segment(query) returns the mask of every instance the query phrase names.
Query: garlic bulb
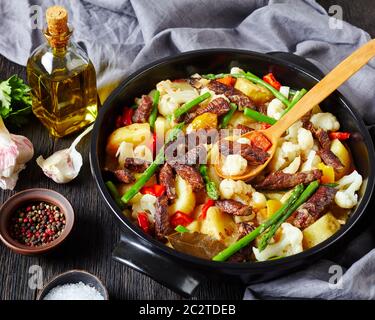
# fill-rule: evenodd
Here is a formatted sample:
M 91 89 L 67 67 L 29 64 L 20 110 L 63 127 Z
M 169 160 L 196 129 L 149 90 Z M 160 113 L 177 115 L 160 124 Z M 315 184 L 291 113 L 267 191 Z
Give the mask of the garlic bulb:
M 5 189 L 13 190 L 17 182 L 19 172 L 25 168 L 25 164 L 33 157 L 34 153 L 33 145 L 30 140 L 23 136 L 11 134 L 9 132 L 5 126 L 1 117 L 0 118 L 0 188 Z
M 36 160 L 37 164 L 41 167 L 45 175 L 47 176 L 57 183 L 67 183 L 71 181 L 78 176 L 83 163 L 82 156 L 76 149 L 77 145 L 85 135 L 91 131 L 93 127 L 93 124 L 85 130 L 75 139 L 70 147 L 56 152 L 46 159 L 43 158 L 43 156 L 39 156 Z

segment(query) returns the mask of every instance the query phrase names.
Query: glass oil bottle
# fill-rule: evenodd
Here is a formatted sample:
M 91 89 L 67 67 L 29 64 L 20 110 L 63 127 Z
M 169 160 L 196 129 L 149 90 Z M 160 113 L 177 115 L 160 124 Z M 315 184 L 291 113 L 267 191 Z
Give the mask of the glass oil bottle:
M 58 6 L 47 8 L 46 16 L 47 20 L 47 26 L 44 32 L 47 42 L 36 49 L 29 58 L 27 65 L 27 75 L 29 84 L 32 90 L 33 112 L 48 130 L 51 135 L 57 137 L 63 137 L 84 128 L 95 120 L 98 106 L 95 69 L 84 50 L 78 45 L 70 40 L 73 30 L 68 24 L 68 14 L 65 8 Z

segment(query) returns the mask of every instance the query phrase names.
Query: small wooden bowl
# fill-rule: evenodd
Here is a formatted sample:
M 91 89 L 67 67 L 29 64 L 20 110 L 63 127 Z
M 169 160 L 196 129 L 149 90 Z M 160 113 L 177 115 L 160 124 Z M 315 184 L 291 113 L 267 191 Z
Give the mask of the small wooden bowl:
M 109 296 L 106 288 L 99 278 L 85 271 L 81 270 L 72 270 L 61 274 L 55 277 L 46 284 L 37 296 L 36 300 L 43 300 L 48 293 L 54 288 L 65 284 L 76 283 L 81 282 L 85 284 L 93 287 L 103 296 L 104 300 L 109 300 Z
M 0 238 L 5 245 L 17 253 L 25 255 L 34 255 L 46 253 L 54 249 L 64 241 L 72 230 L 74 222 L 74 211 L 69 201 L 59 193 L 52 190 L 39 188 L 32 189 L 28 189 L 17 193 L 4 202 L 0 209 Z M 47 244 L 33 247 L 26 246 L 20 243 L 11 237 L 9 233 L 9 221 L 16 210 L 26 204 L 34 201 L 37 202 L 44 201 L 52 204 L 60 208 L 61 212 L 65 215 L 66 224 L 62 233 L 58 238 Z

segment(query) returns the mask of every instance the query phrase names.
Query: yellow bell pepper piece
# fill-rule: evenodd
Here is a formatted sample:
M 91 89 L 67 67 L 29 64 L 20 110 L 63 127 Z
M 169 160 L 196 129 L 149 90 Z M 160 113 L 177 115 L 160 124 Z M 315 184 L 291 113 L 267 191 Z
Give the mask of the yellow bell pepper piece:
M 325 165 L 322 161 L 321 163 L 318 164 L 318 170 L 319 168 L 322 172 L 321 183 L 325 184 L 330 183 L 334 183 L 335 181 L 335 172 L 333 167 Z
M 267 204 L 267 219 L 271 218 L 276 212 L 276 211 L 280 209 L 282 205 L 281 201 L 274 199 L 270 199 L 272 200 L 268 200 L 266 204 Z
M 216 128 L 218 123 L 218 118 L 216 114 L 210 113 L 208 112 L 198 116 L 192 121 L 191 126 L 192 130 L 207 129 Z

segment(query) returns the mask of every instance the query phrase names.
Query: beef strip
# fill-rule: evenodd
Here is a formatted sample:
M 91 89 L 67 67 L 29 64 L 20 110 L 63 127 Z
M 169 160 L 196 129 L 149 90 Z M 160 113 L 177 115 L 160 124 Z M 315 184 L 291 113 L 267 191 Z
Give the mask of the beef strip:
M 176 193 L 174 175 L 172 167 L 167 163 L 166 162 L 160 171 L 159 176 L 159 180 L 160 184 L 164 186 L 166 188 L 166 192 L 168 199 L 172 200 L 176 198 Z
M 218 130 L 214 129 L 198 129 L 200 130 L 195 130 L 185 135 L 185 143 L 189 146 L 197 146 L 201 144 L 212 144 L 216 142 L 219 136 L 219 134 Z
M 185 123 L 189 123 L 191 122 L 198 116 L 208 112 L 216 114 L 219 116 L 226 114 L 230 109 L 230 106 L 227 100 L 221 97 L 220 97 L 213 100 L 205 106 L 200 106 L 187 114 L 184 119 Z
M 227 262 L 236 263 L 242 263 L 250 260 L 250 258 L 252 254 L 252 245 L 248 244 L 250 245 L 248 245 L 241 249 L 230 257 L 227 261 Z
M 183 164 L 193 165 L 200 164 L 206 164 L 207 162 L 207 150 L 204 145 L 199 145 L 191 149 L 183 155 L 179 157 L 176 157 L 172 158 L 167 156 L 167 162 L 173 165 L 174 163 Z
M 237 223 L 238 228 L 240 235 L 239 234 L 239 239 L 242 238 L 254 230 L 255 230 L 256 226 L 254 222 L 239 222 L 241 223 Z
M 148 167 L 150 164 L 151 163 L 147 161 L 142 159 L 136 158 L 126 158 L 125 160 L 124 167 L 128 169 L 133 172 L 139 173 L 143 173 Z
M 230 215 L 237 216 L 243 216 L 250 215 L 252 210 L 251 211 L 251 207 L 241 203 L 241 202 L 234 200 L 229 199 L 231 200 L 219 200 L 215 201 L 215 206 L 216 206 L 224 212 Z
M 324 130 L 320 128 L 319 129 L 315 129 L 313 125 L 309 120 L 306 120 L 302 122 L 305 129 L 309 130 L 318 141 L 322 149 L 329 150 L 331 145 L 331 141 L 327 132 L 327 131 Z
M 160 240 L 164 240 L 165 236 L 173 232 L 173 228 L 171 227 L 169 219 L 168 206 L 168 200 L 167 195 L 163 195 L 157 198 L 156 208 L 155 213 L 155 233 L 156 237 Z
M 133 117 L 132 118 L 133 122 L 138 123 L 143 123 L 147 122 L 152 110 L 153 103 L 151 98 L 147 95 L 143 95 L 137 108 L 134 113 Z
M 337 191 L 336 189 L 331 187 L 325 186 L 320 186 L 313 196 L 311 196 L 309 200 L 300 206 L 293 214 L 294 219 L 292 220 L 293 225 L 301 229 L 304 229 L 315 222 L 329 206 L 332 202 L 334 198 Z
M 242 135 L 254 130 L 254 129 L 251 128 L 247 126 L 242 124 L 238 124 L 235 129 L 241 130 L 241 135 Z
M 242 144 L 235 141 L 226 140 L 222 139 L 219 143 L 219 149 L 221 154 L 225 156 L 230 154 L 239 153 L 244 158 L 252 165 L 259 165 L 265 163 L 269 157 L 268 153 L 258 148 L 251 146 L 248 144 Z
M 213 80 L 208 84 L 208 88 L 213 91 L 217 94 L 224 94 L 230 101 L 231 102 L 236 104 L 240 109 L 247 108 L 256 109 L 255 103 L 247 96 L 245 94 L 238 90 L 233 87 L 223 84 L 215 80 Z
M 330 150 L 331 145 L 331 141 L 327 132 L 328 131 L 326 131 L 322 129 L 317 129 L 319 130 L 315 130 L 315 134 L 314 135 L 317 139 L 318 140 L 322 150 Z
M 235 263 L 239 263 L 249 261 L 252 254 L 252 247 L 251 243 L 240 250 L 230 257 L 227 261 L 230 262 Z M 240 232 L 239 239 L 243 238 L 245 236 L 251 232 L 256 228 L 256 224 L 253 222 L 242 222 L 237 224 L 239 232 Z
M 190 77 L 188 81 L 189 81 L 189 84 L 193 87 L 197 89 L 201 89 L 203 85 L 200 81 L 201 78 Z
M 178 175 L 179 175 L 190 184 L 194 192 L 202 191 L 205 187 L 205 185 L 202 177 L 196 168 L 193 167 L 185 164 L 180 164 L 176 162 L 170 164 L 174 168 Z
M 263 114 L 267 115 L 267 113 L 268 105 L 266 104 L 259 104 L 261 105 L 257 105 L 257 111 Z
M 318 152 L 318 154 L 321 158 L 323 162 L 327 165 L 332 167 L 336 170 L 339 170 L 344 168 L 343 164 L 341 162 L 335 154 L 330 150 L 320 149 Z
M 255 184 L 255 188 L 261 190 L 283 190 L 292 188 L 296 186 L 301 183 L 307 184 L 313 181 L 321 178 L 322 174 L 321 170 L 315 169 L 315 170 L 304 172 L 298 172 L 294 174 L 285 173 L 281 171 L 274 172 L 268 175 L 261 183 Z
M 136 180 L 132 173 L 127 169 L 126 168 L 124 169 L 120 169 L 111 171 L 115 177 L 118 181 L 127 184 L 132 183 Z
M 320 147 L 318 153 L 321 158 L 326 165 L 331 166 L 336 170 L 339 170 L 343 168 L 343 165 L 336 155 L 330 150 L 331 145 L 331 141 L 327 132 L 327 131 L 324 130 L 320 128 L 319 129 L 315 129 L 310 121 L 308 121 L 304 123 L 304 127 L 312 132 L 313 136 L 319 141 Z

